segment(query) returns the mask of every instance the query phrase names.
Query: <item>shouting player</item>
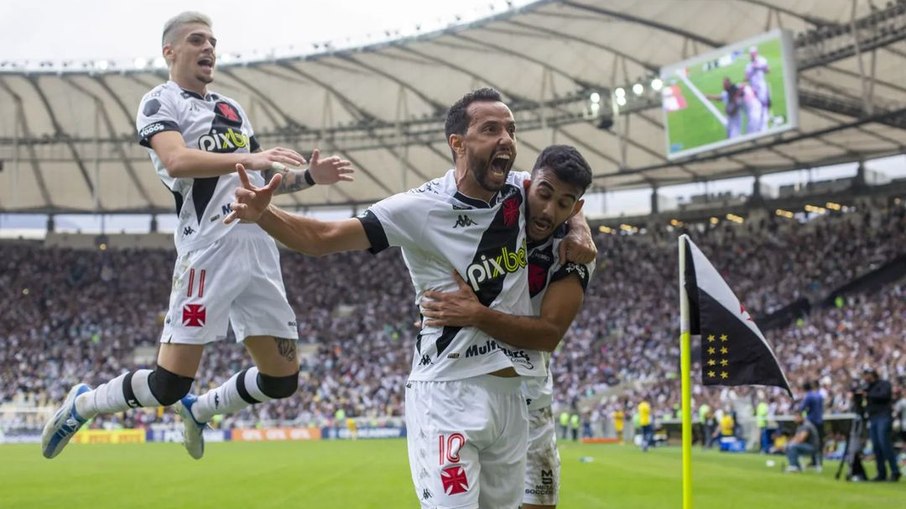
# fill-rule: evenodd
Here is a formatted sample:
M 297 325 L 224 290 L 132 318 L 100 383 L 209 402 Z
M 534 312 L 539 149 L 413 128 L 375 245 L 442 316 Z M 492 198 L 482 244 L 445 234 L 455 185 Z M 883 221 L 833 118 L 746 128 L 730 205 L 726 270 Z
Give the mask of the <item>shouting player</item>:
M 444 175 L 406 193 L 397 194 L 373 205 L 359 218 L 326 222 L 291 214 L 269 205 L 270 195 L 279 183 L 279 175 L 263 188 L 246 183 L 238 192 L 231 219 L 254 221 L 289 248 L 316 255 L 349 250 L 369 250 L 374 253 L 399 245 L 416 291 L 416 303 L 429 290 L 454 291 L 458 286 L 451 272 L 456 271 L 476 293 L 480 302 L 497 310 L 518 315 L 531 315 L 527 273 L 528 253 L 526 244 L 523 183 L 530 175 L 511 171 L 516 154 L 515 119 L 495 89 L 479 89 L 464 96 L 450 108 L 444 126 L 455 167 Z M 537 350 L 512 346 L 473 327 L 425 326 L 417 338 L 410 375 L 406 387 L 406 417 L 410 467 L 416 493 L 424 507 L 517 509 L 521 503 L 527 441 L 527 416 L 518 376 L 543 377 L 546 373 L 543 357 Z M 569 253 L 584 262 L 594 258 L 594 248 L 585 219 L 576 216 L 573 234 L 576 247 Z
M 483 305 L 469 286 L 460 278 L 458 292 L 426 292 L 422 304 L 425 325 L 441 327 L 462 326 L 476 327 L 493 337 L 517 347 L 541 350 L 545 364 L 549 366 L 550 354 L 558 345 L 580 309 L 595 263 L 577 264 L 561 260 L 559 246 L 568 231 L 567 220 L 580 211 L 584 203 L 582 197 L 591 182 L 592 172 L 587 162 L 575 148 L 563 145 L 555 145 L 545 148 L 535 162 L 527 195 L 527 219 L 529 286 L 534 317 L 514 316 L 496 311 Z M 529 415 L 529 437 L 522 509 L 543 509 L 555 507 L 559 499 L 560 461 L 556 443 L 556 430 L 551 408 L 553 387 L 552 377 L 549 371 L 546 377 L 526 377 L 521 384 Z
M 336 157 L 320 159 L 316 149 L 307 171 L 285 170 L 286 166 L 301 166 L 306 160 L 296 151 L 279 147 L 261 151 L 246 113 L 235 100 L 207 90 L 214 77 L 216 43 L 208 16 L 186 11 L 168 21 L 163 30 L 162 53 L 169 66 L 171 80 L 154 88 L 141 100 L 136 124 L 140 144 L 148 149 L 158 175 L 174 196 L 179 224 L 174 236 L 177 253 L 170 303 L 163 330 L 156 368 L 129 371 L 93 389 L 81 383 L 72 388 L 62 405 L 43 428 L 42 444 L 44 457 L 52 458 L 59 454 L 79 428 L 95 415 L 116 413 L 137 407 L 176 406 L 186 428 L 185 446 L 193 459 L 203 457 L 203 427 L 214 415 L 235 412 L 251 404 L 292 396 L 297 389 L 299 366 L 296 350 L 298 335 L 295 314 L 286 300 L 276 243 L 255 225 L 222 223 L 238 183 L 234 167 L 239 163 L 255 171 L 249 178 L 263 184 L 277 170 L 286 174 L 279 192 L 290 192 L 351 179 L 349 162 Z M 229 322 L 256 364 L 239 372 L 222 385 L 197 398 L 189 394 L 206 343 L 226 338 Z

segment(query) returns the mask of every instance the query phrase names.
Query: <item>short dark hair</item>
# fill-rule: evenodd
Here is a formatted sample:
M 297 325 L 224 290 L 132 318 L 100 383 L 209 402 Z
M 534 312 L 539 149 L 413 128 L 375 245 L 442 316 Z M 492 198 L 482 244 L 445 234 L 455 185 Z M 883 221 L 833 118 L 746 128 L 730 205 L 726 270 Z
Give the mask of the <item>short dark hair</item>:
M 451 134 L 456 134 L 463 135 L 467 131 L 470 120 L 467 109 L 473 102 L 502 102 L 501 93 L 493 88 L 486 87 L 478 89 L 468 93 L 461 98 L 450 107 L 446 115 L 445 122 L 445 139 L 448 140 Z M 455 151 L 453 157 L 455 163 Z
M 535 162 L 532 172 L 533 176 L 539 169 L 544 168 L 551 170 L 559 180 L 581 189 L 583 194 L 591 184 L 592 178 L 592 171 L 587 161 L 575 147 L 567 145 L 551 145 L 542 150 Z
M 811 382 L 807 381 L 805 381 L 804 383 L 803 381 L 802 388 L 807 391 L 813 390 L 812 389 L 813 387 Z

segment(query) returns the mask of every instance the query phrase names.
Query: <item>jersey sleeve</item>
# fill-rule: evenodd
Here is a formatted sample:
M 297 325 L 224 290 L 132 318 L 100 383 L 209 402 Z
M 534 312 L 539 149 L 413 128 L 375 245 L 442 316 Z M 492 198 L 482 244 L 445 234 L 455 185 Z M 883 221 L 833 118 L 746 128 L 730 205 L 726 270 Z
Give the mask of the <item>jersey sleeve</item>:
M 401 193 L 377 202 L 358 217 L 364 228 L 370 244 L 369 252 L 375 254 L 391 246 L 406 247 L 416 247 L 421 244 L 420 240 L 426 217 L 428 212 L 425 208 L 423 199 L 419 199 L 418 195 L 411 193 Z
M 584 291 L 586 291 L 595 266 L 594 262 L 587 264 L 578 264 L 571 262 L 567 262 L 567 263 L 556 268 L 556 269 L 551 275 L 549 283 L 550 284 L 565 278 L 573 274 L 578 277 Z
M 137 113 L 136 126 L 139 144 L 151 149 L 150 141 L 153 136 L 161 132 L 170 131 L 180 131 L 176 109 L 171 94 L 167 94 L 165 90 L 155 90 L 145 96 L 141 102 Z

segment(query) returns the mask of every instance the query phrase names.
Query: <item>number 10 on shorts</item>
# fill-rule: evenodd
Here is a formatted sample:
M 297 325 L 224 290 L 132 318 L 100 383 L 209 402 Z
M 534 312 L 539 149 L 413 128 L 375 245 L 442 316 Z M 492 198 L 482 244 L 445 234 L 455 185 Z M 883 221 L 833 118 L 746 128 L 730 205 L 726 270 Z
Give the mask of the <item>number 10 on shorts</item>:
M 443 435 L 439 435 L 438 439 L 439 449 L 439 464 L 443 465 L 447 463 L 459 463 L 460 459 L 460 456 L 459 452 L 465 444 L 466 440 L 462 434 L 457 432 L 447 436 Z

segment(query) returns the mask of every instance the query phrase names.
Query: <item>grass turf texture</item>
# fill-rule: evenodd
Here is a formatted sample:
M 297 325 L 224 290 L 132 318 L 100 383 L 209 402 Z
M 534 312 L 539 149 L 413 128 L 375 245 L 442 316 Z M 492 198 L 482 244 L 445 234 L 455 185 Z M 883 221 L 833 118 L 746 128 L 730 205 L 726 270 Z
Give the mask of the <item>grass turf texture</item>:
M 676 83 L 680 88 L 687 102 L 687 108 L 667 113 L 668 136 L 668 147 L 675 145 L 679 148 L 675 152 L 726 140 L 726 129 L 681 80 L 677 79 Z M 745 79 L 745 67 L 751 61 L 746 47 L 742 54 L 729 66 L 704 72 L 700 63 L 688 68 L 688 79 L 705 95 L 719 95 L 723 90 L 723 78 L 728 75 L 735 84 Z M 771 94 L 772 103 L 771 110 L 772 115 L 781 115 L 787 119 L 785 92 L 783 84 L 783 67 L 779 40 L 772 40 L 758 45 L 759 55 L 766 58 L 770 69 L 766 76 Z M 721 101 L 710 101 L 725 116 L 725 107 Z M 746 123 L 743 115 L 743 130 L 741 134 L 745 134 Z
M 404 439 L 312 442 L 226 443 L 208 444 L 204 460 L 192 461 L 179 444 L 157 443 L 121 445 L 70 445 L 56 460 L 42 458 L 39 445 L 4 445 L 0 447 L 0 507 L 21 509 L 40 508 L 193 508 L 233 508 L 284 509 L 289 507 L 362 509 L 367 508 L 415 509 L 419 507 L 410 480 Z M 694 450 L 694 503 L 696 509 L 725 509 L 729 507 L 789 507 L 810 508 L 901 507 L 906 497 L 906 483 L 856 483 L 833 480 L 837 462 L 827 462 L 824 473 L 782 474 L 783 456 L 771 456 L 778 466 L 765 467 L 766 456 Z M 586 445 L 570 443 L 561 444 L 563 486 L 560 508 L 681 508 L 680 448 L 658 448 L 645 454 L 630 445 Z M 580 457 L 593 457 L 592 462 L 581 462 Z

